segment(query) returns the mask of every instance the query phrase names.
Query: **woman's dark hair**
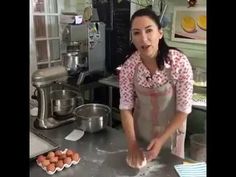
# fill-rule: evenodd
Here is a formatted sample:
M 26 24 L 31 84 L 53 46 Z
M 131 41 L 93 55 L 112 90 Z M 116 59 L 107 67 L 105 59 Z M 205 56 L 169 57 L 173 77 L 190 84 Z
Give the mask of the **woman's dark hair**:
M 157 62 L 158 69 L 163 70 L 164 68 L 164 62 L 166 62 L 170 59 L 168 59 L 168 55 L 169 49 L 174 49 L 180 51 L 180 50 L 174 47 L 171 47 L 167 45 L 164 39 L 164 37 L 162 37 L 159 41 L 159 48 L 156 60 Z M 159 29 L 163 28 L 161 26 L 159 15 L 158 17 L 155 12 L 149 8 L 145 8 L 137 11 L 132 15 L 130 22 L 130 28 L 131 28 L 133 21 L 136 17 L 145 16 L 147 16 L 155 22 Z M 133 43 L 132 42 L 125 58 L 125 60 L 128 58 L 137 50 Z

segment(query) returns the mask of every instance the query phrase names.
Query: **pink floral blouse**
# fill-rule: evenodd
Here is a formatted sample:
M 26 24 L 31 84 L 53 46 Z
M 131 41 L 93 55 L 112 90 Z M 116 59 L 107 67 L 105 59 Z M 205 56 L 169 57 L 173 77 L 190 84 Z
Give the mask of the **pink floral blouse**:
M 157 70 L 155 74 L 151 77 L 149 70 L 143 64 L 140 58 L 138 51 L 137 51 L 129 57 L 122 66 L 119 76 L 120 96 L 120 103 L 119 107 L 122 111 L 122 109 L 132 109 L 134 106 L 134 81 L 133 83 L 134 72 L 136 65 L 139 64 L 137 68 L 137 75 L 138 85 L 148 88 L 160 87 L 168 81 L 168 77 L 167 72 L 165 69 L 161 71 Z M 181 112 L 190 113 L 192 109 L 192 104 L 193 82 L 193 77 L 192 68 L 190 63 L 185 55 L 180 52 L 176 50 L 169 50 L 169 54 L 170 62 L 165 64 L 165 68 L 171 68 L 171 78 L 173 79 L 176 90 L 176 109 Z M 150 77 L 152 79 L 146 79 Z

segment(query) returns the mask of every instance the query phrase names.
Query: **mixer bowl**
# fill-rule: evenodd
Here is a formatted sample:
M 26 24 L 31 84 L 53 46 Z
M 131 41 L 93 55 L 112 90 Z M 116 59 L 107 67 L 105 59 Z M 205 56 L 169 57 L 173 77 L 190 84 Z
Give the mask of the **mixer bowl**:
M 51 101 L 52 111 L 53 115 L 57 117 L 58 118 L 67 116 L 72 115 L 74 109 L 78 106 L 82 104 L 83 104 L 84 100 L 83 99 L 78 92 L 72 90 L 68 90 L 62 89 L 64 90 L 56 90 L 52 91 L 50 95 Z
M 87 58 L 81 56 L 80 52 L 71 52 L 69 53 L 63 54 L 63 64 L 67 69 L 67 70 L 70 74 L 74 74 L 81 70 L 82 68 L 87 67 Z
M 87 132 L 93 133 L 96 132 L 100 131 L 106 128 L 107 127 L 110 116 L 111 110 L 108 106 L 102 104 L 90 103 L 91 104 L 87 104 L 81 105 L 76 108 L 75 108 L 73 113 L 76 117 L 76 121 L 78 124 L 79 128 Z

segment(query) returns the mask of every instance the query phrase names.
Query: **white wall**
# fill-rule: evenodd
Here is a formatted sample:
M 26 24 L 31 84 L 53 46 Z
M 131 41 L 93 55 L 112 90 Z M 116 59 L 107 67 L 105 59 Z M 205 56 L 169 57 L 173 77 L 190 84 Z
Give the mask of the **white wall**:
M 170 21 L 169 25 L 164 29 L 165 33 L 164 32 L 165 39 L 168 45 L 176 47 L 183 51 L 186 54 L 192 65 L 193 66 L 199 67 L 206 68 L 206 44 L 198 44 L 179 42 L 175 42 L 171 40 L 172 21 L 174 8 L 176 6 L 184 6 L 188 7 L 188 3 L 187 0 L 166 0 L 168 6 L 166 11 L 165 15 Z M 206 0 L 198 0 L 196 6 L 196 7 L 201 6 L 206 6 Z M 157 4 L 158 0 L 155 0 L 154 9 L 158 9 L 158 8 Z
M 173 16 L 173 10 L 175 6 L 188 6 L 187 0 L 168 0 L 164 1 L 166 2 L 168 6 L 166 10 L 165 17 L 167 17 L 170 21 L 170 22 L 164 29 L 164 36 L 166 41 L 168 45 L 179 48 L 181 50 L 186 54 L 192 65 L 193 66 L 199 67 L 206 68 L 206 44 L 196 44 L 180 42 L 176 42 L 171 40 L 172 18 Z M 159 9 L 158 4 L 159 0 L 155 0 L 153 4 L 153 10 L 159 14 Z M 141 7 L 131 3 L 131 16 L 134 12 L 134 11 L 139 9 Z M 206 6 L 206 0 L 198 0 L 196 6 Z

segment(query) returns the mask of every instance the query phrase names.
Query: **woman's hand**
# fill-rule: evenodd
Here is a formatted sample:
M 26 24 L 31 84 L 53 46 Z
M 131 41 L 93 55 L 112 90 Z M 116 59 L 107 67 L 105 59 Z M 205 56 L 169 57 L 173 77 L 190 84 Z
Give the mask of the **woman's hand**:
M 146 154 L 147 162 L 149 162 L 156 158 L 158 155 L 162 147 L 163 143 L 161 139 L 159 138 L 154 138 L 149 144 L 147 148 L 147 152 L 144 154 Z
M 140 149 L 136 143 L 135 145 L 133 145 L 129 148 L 128 149 L 128 153 L 127 162 L 130 167 L 135 168 L 139 168 L 143 166 L 145 163 L 146 165 L 146 161 L 143 151 L 141 150 Z

